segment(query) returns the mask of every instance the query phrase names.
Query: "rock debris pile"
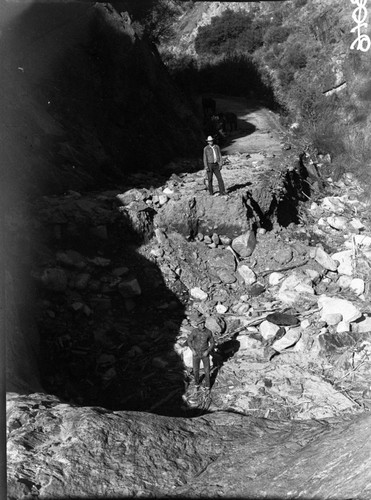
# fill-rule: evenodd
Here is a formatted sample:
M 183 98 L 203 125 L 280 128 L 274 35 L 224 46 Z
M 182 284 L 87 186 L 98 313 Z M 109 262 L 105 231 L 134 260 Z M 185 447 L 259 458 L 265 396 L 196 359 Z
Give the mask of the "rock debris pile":
M 362 187 L 348 174 L 338 181 L 309 176 L 313 192 L 307 204 L 293 198 L 293 178 L 300 187 L 300 175 L 286 166 L 272 174 L 270 165 L 238 155 L 229 155 L 223 175 L 230 192 L 227 198 L 208 197 L 202 172 L 181 173 L 182 165 L 168 178 L 149 173 L 133 175 L 129 186 L 96 193 L 67 192 L 64 196 L 45 196 L 34 202 L 26 222 L 40 237 L 32 242 L 33 281 L 37 291 L 37 320 L 41 343 L 40 364 L 42 385 L 50 395 L 9 395 L 9 484 L 14 498 L 37 492 L 41 498 L 56 498 L 71 491 L 99 495 L 167 494 L 180 496 L 230 494 L 232 485 L 236 494 L 270 494 L 279 492 L 281 470 L 272 470 L 272 479 L 263 484 L 256 474 L 245 483 L 252 464 L 268 474 L 258 455 L 281 436 L 275 452 L 287 471 L 289 461 L 282 458 L 289 449 L 290 458 L 312 442 L 311 454 L 323 456 L 322 439 L 335 443 L 325 464 L 332 462 L 338 450 L 335 434 L 347 428 L 351 436 L 344 444 L 350 454 L 359 436 L 354 434 L 354 425 L 368 426 L 367 414 L 371 404 L 370 371 L 371 333 L 370 287 L 371 229 L 368 222 L 369 205 L 362 200 Z M 186 343 L 195 309 L 204 315 L 218 345 L 212 356 L 212 392 L 194 390 L 191 353 Z M 298 470 L 289 491 L 303 492 L 304 475 L 319 473 L 317 460 Z M 94 443 L 100 443 L 98 456 L 108 455 L 104 465 L 97 468 L 94 457 L 86 458 Z M 294 209 L 286 225 L 279 224 L 283 209 Z M 161 484 L 156 469 L 169 471 Z M 323 488 L 338 489 L 320 481 L 316 494 Z M 124 450 L 105 438 L 114 435 Z M 233 468 L 232 480 L 220 471 Z M 87 471 L 98 470 L 94 482 Z M 136 410 L 153 413 L 128 413 L 121 410 Z M 326 191 L 320 195 L 320 184 L 326 184 Z M 178 418 L 202 415 L 201 419 Z M 79 470 L 66 465 L 79 463 Z M 196 431 L 197 440 L 188 439 Z M 362 482 L 359 492 L 367 490 Z M 65 444 L 71 438 L 76 445 Z
M 39 327 L 42 339 L 43 381 L 49 391 L 75 403 L 98 404 L 117 409 L 139 409 L 182 414 L 190 409 L 230 410 L 273 418 L 326 418 L 345 412 L 359 412 L 370 406 L 369 364 L 371 320 L 369 283 L 371 247 L 364 202 L 359 200 L 361 188 L 349 174 L 337 182 L 327 181 L 327 196 L 301 205 L 298 224 L 290 223 L 286 228 L 278 224 L 278 193 L 284 190 L 285 171 L 278 169 L 265 190 L 262 186 L 272 166 L 236 155 L 226 157 L 224 176 L 230 192 L 227 199 L 207 196 L 203 172 L 175 173 L 163 181 L 152 174 L 137 174 L 133 181 L 138 187 L 87 195 L 71 192 L 62 197 L 42 197 L 34 207 L 38 228 L 44 227 L 48 245 L 40 246 L 34 277 L 40 288 Z M 189 315 L 195 309 L 204 314 L 218 344 L 213 360 L 214 386 L 207 400 L 194 393 L 192 386 L 192 355 L 185 342 L 191 330 Z M 134 241 L 138 234 L 142 239 L 140 246 Z M 269 220 L 270 230 L 263 226 Z

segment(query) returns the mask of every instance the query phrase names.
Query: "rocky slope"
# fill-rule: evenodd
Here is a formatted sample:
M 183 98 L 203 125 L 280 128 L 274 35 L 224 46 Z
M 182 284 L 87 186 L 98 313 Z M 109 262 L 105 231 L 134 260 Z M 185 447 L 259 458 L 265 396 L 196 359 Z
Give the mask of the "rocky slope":
M 186 163 L 171 164 L 172 176 L 162 179 L 155 173 L 130 176 L 131 185 L 119 189 L 85 195 L 72 191 L 63 196 L 42 197 L 34 203 L 24 223 L 44 236 L 33 243 L 33 278 L 39 297 L 37 317 L 42 343 L 42 382 L 51 396 L 39 393 L 20 396 L 21 389 L 8 395 L 8 455 L 9 499 L 38 493 L 39 498 L 89 497 L 162 496 L 234 496 L 294 498 L 368 498 L 371 482 L 369 474 L 370 341 L 369 278 L 370 229 L 367 222 L 368 204 L 357 199 L 362 190 L 350 175 L 336 183 L 325 177 L 327 159 L 311 155 L 301 158 L 308 172 L 318 172 L 309 178 L 311 203 L 302 204 L 297 213 L 299 224 L 278 225 L 279 204 L 270 212 L 271 230 L 267 232 L 260 222 L 265 210 L 263 203 L 245 206 L 245 213 L 237 211 L 237 205 L 251 190 L 250 185 L 236 186 L 237 172 L 250 176 L 251 185 L 258 186 L 273 158 L 225 155 L 224 177 L 230 192 L 228 198 L 209 197 L 208 222 L 217 211 L 225 227 L 240 225 L 240 236 L 218 233 L 212 225 L 196 225 L 198 232 L 181 234 L 163 222 L 170 206 L 175 219 L 199 220 L 199 212 L 185 216 L 184 207 L 194 199 L 196 206 L 207 198 L 202 175 Z M 195 392 L 190 367 L 190 351 L 184 344 L 190 330 L 189 315 L 196 309 L 204 313 L 219 345 L 214 358 L 212 393 Z M 293 155 L 276 159 L 297 173 L 299 164 Z M 234 217 L 220 207 L 235 207 Z M 326 196 L 317 194 L 326 180 Z M 244 225 L 249 220 L 257 235 Z M 288 189 L 282 176 L 281 190 Z

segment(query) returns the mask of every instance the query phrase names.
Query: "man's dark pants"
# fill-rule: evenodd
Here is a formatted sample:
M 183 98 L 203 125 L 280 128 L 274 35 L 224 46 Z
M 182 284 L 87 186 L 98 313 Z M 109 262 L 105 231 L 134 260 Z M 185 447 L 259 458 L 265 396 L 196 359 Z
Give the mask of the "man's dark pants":
M 195 355 L 193 355 L 193 371 L 194 375 L 195 385 L 199 385 L 199 377 L 200 361 L 202 360 L 203 365 L 205 374 L 205 383 L 206 387 L 210 388 L 210 363 L 209 356 L 203 357 Z
M 225 188 L 218 163 L 208 163 L 207 175 L 208 177 L 208 186 L 209 192 L 212 196 L 213 194 L 213 184 L 212 186 L 213 175 L 215 174 L 216 177 L 218 181 L 219 189 L 220 194 L 225 194 Z

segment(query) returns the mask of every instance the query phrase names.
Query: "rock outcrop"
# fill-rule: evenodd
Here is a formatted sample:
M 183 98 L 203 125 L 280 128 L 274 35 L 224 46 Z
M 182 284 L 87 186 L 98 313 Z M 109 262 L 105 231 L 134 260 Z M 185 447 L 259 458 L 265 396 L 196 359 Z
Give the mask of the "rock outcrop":
M 301 422 L 264 420 L 231 413 L 220 412 L 193 419 L 172 418 L 134 412 L 110 412 L 101 408 L 80 408 L 64 404 L 52 396 L 34 394 L 26 398 L 13 394 L 8 395 L 8 499 L 13 500 L 35 496 L 40 499 L 83 497 L 90 498 L 124 498 L 136 496 L 186 497 L 195 498 L 216 497 L 282 498 L 365 499 L 371 495 L 370 471 L 371 467 L 370 417 L 366 415 L 351 420 L 328 422 L 313 421 Z

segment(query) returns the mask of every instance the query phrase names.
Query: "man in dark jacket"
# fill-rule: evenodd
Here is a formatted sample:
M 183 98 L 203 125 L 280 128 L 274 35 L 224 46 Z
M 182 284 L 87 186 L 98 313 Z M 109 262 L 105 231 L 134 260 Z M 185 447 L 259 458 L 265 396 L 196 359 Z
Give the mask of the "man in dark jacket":
M 215 341 L 212 333 L 209 329 L 205 328 L 205 320 L 203 316 L 196 312 L 191 318 L 191 323 L 194 328 L 191 332 L 187 340 L 187 344 L 191 348 L 193 356 L 193 370 L 196 389 L 199 389 L 199 372 L 201 359 L 203 364 L 205 375 L 205 387 L 210 390 L 210 364 L 209 355 L 213 350 L 215 345 Z
M 207 173 L 208 187 L 210 195 L 213 195 L 213 187 L 212 183 L 214 173 L 218 181 L 219 189 L 219 193 L 221 196 L 226 195 L 225 188 L 221 173 L 223 162 L 219 146 L 214 144 L 212 136 L 208 136 L 207 139 L 208 145 L 204 148 L 203 153 L 203 161 L 205 169 Z

